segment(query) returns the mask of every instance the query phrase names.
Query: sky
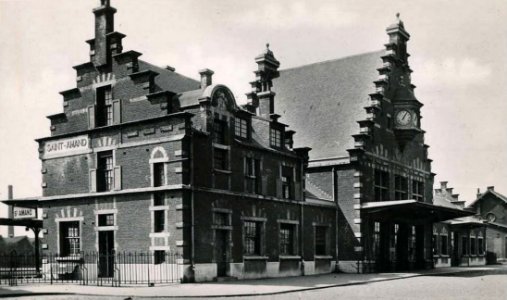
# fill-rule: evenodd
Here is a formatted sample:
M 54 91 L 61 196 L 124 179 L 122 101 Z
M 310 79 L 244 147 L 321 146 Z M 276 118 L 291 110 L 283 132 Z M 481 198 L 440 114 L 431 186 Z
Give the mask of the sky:
M 209 68 L 215 71 L 214 82 L 226 84 L 232 89 L 238 102 L 243 104 L 256 68 L 254 57 L 263 51 L 267 42 L 281 64 L 281 69 L 382 49 L 387 41 L 386 27 L 395 21 L 395 15 L 399 12 L 411 39 L 408 45 L 413 82 L 417 87 L 415 94 L 422 103 L 422 124 L 436 176 L 435 189 L 440 181 L 447 181 L 462 200 L 473 201 L 478 187 L 483 191 L 488 186 L 495 186 L 495 190 L 507 194 L 507 19 L 507 1 L 501 0 L 388 0 L 283 1 L 193 0 L 111 0 L 112 6 L 118 9 L 115 19 L 115 30 L 128 35 L 124 40 L 124 50 L 135 50 L 144 54 L 141 59 L 161 66 L 172 65 L 178 73 L 197 79 L 199 69 Z M 61 91 L 75 87 L 75 71 L 72 66 L 87 62 L 89 47 L 84 41 L 94 37 L 94 17 L 91 10 L 99 4 L 100 0 L 0 0 L 0 170 L 0 199 L 7 199 L 7 184 L 13 184 L 15 198 L 42 195 L 40 165 L 35 139 L 48 136 L 50 123 L 46 116 L 63 111 Z M 0 204 L 0 217 L 6 217 L 6 207 Z M 5 228 L 0 228 L 0 234 L 5 234 Z

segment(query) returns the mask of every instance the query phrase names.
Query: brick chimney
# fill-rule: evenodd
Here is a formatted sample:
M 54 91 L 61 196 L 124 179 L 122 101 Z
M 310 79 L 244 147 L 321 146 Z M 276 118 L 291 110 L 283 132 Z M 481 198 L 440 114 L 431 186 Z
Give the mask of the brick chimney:
M 101 0 L 101 5 L 93 10 L 95 17 L 95 38 L 93 42 L 91 58 L 94 65 L 97 67 L 107 64 L 109 62 L 111 51 L 108 40 L 107 35 L 114 31 L 114 14 L 116 13 L 116 9 L 110 6 L 110 0 Z
M 13 198 L 13 187 L 12 185 L 8 185 L 8 200 L 12 200 Z M 8 225 L 8 237 L 14 237 L 14 228 L 11 224 L 9 227 Z M 13 218 L 13 207 L 14 206 L 10 205 L 8 207 L 8 218 L 11 219 Z
M 269 48 L 269 44 L 267 44 L 264 52 L 256 57 L 255 60 L 258 66 L 258 70 L 255 72 L 256 76 L 256 80 L 250 83 L 252 86 L 252 92 L 246 95 L 253 105 L 258 107 L 258 115 L 268 119 L 274 112 L 274 99 L 275 93 L 271 91 L 272 85 L 272 80 L 280 76 L 279 75 L 278 69 L 281 63 L 275 58 L 273 53 Z
M 201 80 L 201 89 L 204 89 L 209 86 L 212 85 L 212 76 L 214 73 L 215 72 L 211 70 L 206 68 L 199 71 L 199 72 Z

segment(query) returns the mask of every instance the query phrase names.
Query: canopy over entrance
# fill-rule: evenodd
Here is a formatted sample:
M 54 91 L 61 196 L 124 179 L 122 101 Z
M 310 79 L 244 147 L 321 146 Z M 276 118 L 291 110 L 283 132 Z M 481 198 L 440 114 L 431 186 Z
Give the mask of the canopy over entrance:
M 398 201 L 368 202 L 361 204 L 361 210 L 371 217 L 375 217 L 396 222 L 425 223 L 433 223 L 461 217 L 471 216 L 475 214 L 474 212 L 426 203 L 415 200 L 400 200 Z

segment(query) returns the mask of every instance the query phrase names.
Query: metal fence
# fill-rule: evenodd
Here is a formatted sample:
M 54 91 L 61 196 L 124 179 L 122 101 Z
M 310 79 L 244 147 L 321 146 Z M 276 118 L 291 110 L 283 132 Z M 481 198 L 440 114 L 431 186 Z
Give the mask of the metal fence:
M 37 260 L 35 253 L 0 253 L 0 285 L 15 285 L 39 283 L 59 284 L 68 283 L 87 285 L 104 285 L 113 286 L 146 284 L 150 286 L 155 284 L 180 282 L 183 274 L 183 260 L 180 254 L 162 251 L 148 252 L 116 252 L 105 254 L 94 252 L 83 252 L 77 255 L 65 256 L 49 253 L 42 254 Z

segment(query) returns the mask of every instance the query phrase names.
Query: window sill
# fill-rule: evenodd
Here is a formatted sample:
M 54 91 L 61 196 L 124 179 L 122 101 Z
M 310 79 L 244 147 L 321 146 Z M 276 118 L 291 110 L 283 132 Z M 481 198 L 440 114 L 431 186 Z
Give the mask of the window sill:
M 329 255 L 316 255 L 315 254 L 314 259 L 328 260 L 329 258 L 329 260 L 333 259 L 333 257 Z
M 215 169 L 213 170 L 217 173 L 220 173 L 229 175 L 233 172 L 230 170 Z
M 230 146 L 228 145 L 217 143 L 213 143 L 213 147 L 225 150 L 230 150 Z
M 212 224 L 211 229 L 218 230 L 231 230 L 233 229 L 232 226 L 226 225 L 213 225 Z
M 301 256 L 297 255 L 279 255 L 279 259 L 282 260 L 300 260 L 301 258 Z
M 268 256 L 262 256 L 248 255 L 244 255 L 243 258 L 245 260 L 268 260 Z

